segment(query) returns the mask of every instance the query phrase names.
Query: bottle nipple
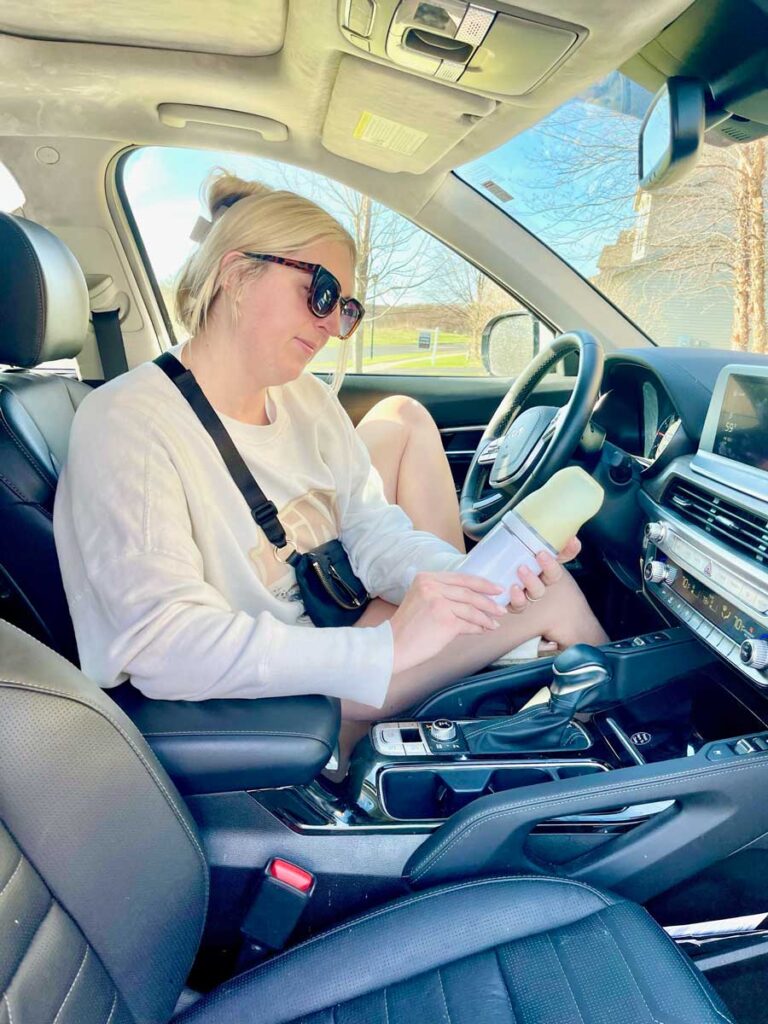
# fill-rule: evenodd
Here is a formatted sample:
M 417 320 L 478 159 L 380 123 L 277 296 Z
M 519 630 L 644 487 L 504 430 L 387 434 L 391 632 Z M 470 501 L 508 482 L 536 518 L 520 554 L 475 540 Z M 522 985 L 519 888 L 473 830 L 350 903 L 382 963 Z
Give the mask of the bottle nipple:
M 522 519 L 533 529 L 556 551 L 560 551 L 568 539 L 576 534 L 583 524 L 596 514 L 604 501 L 604 490 L 593 478 L 580 467 L 572 466 L 560 470 L 552 476 L 546 484 L 523 499 L 513 512 Z

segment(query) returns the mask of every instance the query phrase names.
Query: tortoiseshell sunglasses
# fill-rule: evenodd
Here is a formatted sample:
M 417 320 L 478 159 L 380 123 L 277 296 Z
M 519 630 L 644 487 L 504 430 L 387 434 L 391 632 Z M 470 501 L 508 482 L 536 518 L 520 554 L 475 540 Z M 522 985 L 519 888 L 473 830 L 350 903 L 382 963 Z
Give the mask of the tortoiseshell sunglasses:
M 341 285 L 335 276 L 320 264 L 311 263 L 274 255 L 245 251 L 243 255 L 253 260 L 273 263 L 286 266 L 313 274 L 308 299 L 308 306 L 313 315 L 322 319 L 327 317 L 340 305 L 340 326 L 339 337 L 344 340 L 350 337 L 362 321 L 365 311 L 360 302 L 353 298 L 341 296 Z

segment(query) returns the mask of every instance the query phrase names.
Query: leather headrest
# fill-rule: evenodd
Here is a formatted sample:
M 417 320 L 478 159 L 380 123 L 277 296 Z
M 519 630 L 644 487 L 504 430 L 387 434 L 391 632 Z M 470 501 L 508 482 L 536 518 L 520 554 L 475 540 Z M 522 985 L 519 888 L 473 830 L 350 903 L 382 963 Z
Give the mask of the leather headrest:
M 87 335 L 89 319 L 89 296 L 83 272 L 73 254 L 55 235 L 39 225 L 20 217 L 0 213 L 0 363 L 23 367 L 32 367 L 47 361 L 74 357 L 80 352 Z

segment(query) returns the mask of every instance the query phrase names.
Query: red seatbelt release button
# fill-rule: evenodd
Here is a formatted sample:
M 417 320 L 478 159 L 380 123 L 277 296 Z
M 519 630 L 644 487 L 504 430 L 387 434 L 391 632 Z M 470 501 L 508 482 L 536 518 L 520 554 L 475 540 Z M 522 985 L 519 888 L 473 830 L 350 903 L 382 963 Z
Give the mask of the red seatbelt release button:
M 311 873 L 281 858 L 273 858 L 267 866 L 267 874 L 279 881 L 302 893 L 310 893 L 315 883 L 315 878 Z

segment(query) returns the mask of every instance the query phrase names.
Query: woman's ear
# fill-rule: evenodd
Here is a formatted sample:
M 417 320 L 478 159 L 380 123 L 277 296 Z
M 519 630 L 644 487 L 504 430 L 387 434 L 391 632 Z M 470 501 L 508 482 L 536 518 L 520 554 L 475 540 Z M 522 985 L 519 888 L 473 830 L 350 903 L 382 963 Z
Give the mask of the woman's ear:
M 238 271 L 237 265 L 243 258 L 241 253 L 237 251 L 231 251 L 224 254 L 221 259 L 219 264 L 220 282 L 220 287 L 224 290 L 229 292 L 238 289 L 240 284 L 240 274 Z

